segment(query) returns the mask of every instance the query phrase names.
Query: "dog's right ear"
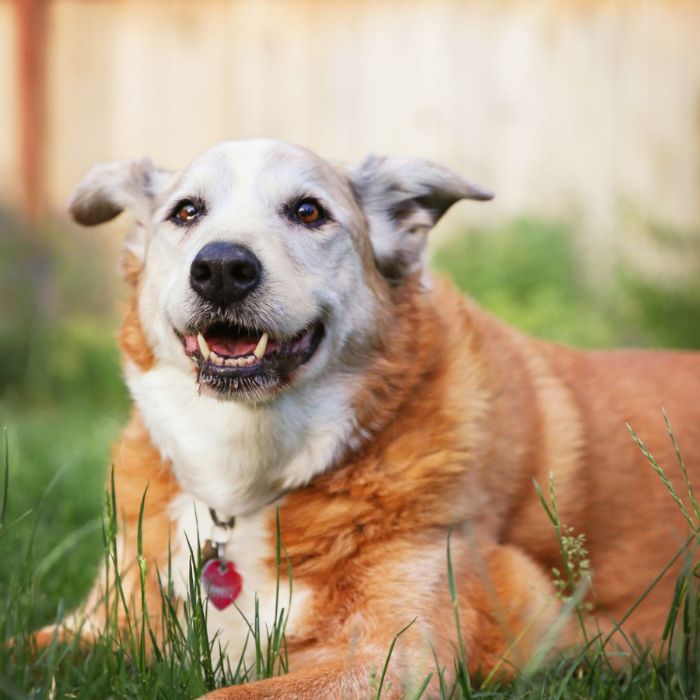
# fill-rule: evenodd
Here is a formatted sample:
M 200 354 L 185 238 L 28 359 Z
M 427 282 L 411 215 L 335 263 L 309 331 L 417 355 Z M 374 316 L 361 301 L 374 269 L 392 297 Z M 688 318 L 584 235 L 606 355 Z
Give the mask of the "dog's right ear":
M 349 172 L 350 180 L 368 218 L 370 235 L 377 267 L 392 284 L 398 284 L 404 279 L 422 269 L 422 253 L 425 247 L 428 233 L 452 205 L 461 199 L 488 200 L 494 197 L 492 193 L 471 183 L 442 165 L 421 159 L 370 156 Z
M 142 160 L 119 161 L 95 165 L 77 186 L 68 203 L 70 214 L 77 223 L 87 226 L 97 225 L 113 219 L 123 211 L 127 210 L 134 214 L 138 224 L 144 225 L 153 213 L 155 199 L 167 186 L 173 177 L 173 172 L 157 169 L 149 159 Z

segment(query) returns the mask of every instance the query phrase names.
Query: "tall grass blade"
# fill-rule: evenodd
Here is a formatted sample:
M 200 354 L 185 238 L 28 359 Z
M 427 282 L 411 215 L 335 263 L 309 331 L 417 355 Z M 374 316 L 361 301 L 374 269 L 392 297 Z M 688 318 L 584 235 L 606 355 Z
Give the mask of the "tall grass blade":
M 396 644 L 398 639 L 402 635 L 416 622 L 417 618 L 415 618 L 399 631 L 393 638 L 391 643 L 385 660 L 377 689 L 376 700 L 380 700 L 381 695 L 389 664 Z
M 92 534 L 99 530 L 100 526 L 100 519 L 96 518 L 86 522 L 80 527 L 70 533 L 39 561 L 35 568 L 34 575 L 38 578 L 42 578 L 69 552 L 82 540 L 87 536 Z
M 7 432 L 7 428 L 4 426 L 3 431 L 4 443 L 3 478 L 2 497 L 0 505 L 0 531 L 3 530 L 7 512 L 9 487 L 9 444 Z
M 216 686 L 216 677 L 211 655 L 212 646 L 215 640 L 210 641 L 208 636 L 206 604 L 201 593 L 201 569 L 199 565 L 201 558 L 201 550 L 195 554 L 188 537 L 186 539 L 190 557 L 188 574 L 190 613 L 190 622 L 192 633 L 190 643 L 194 644 L 194 652 L 204 675 L 204 682 L 207 690 L 213 690 Z
M 551 471 L 548 476 L 549 486 L 549 505 L 538 482 L 533 478 L 534 486 L 543 507 L 554 527 L 562 560 L 562 565 L 567 578 L 570 596 L 576 603 L 574 609 L 583 639 L 587 645 L 588 639 L 588 634 L 583 616 L 583 611 L 581 605 L 584 601 L 586 593 L 590 585 L 590 581 L 587 577 L 583 578 L 586 584 L 583 589 L 576 580 L 575 570 L 566 548 L 555 495 L 554 477 Z M 571 610 L 571 606 L 566 606 L 564 610 Z
M 287 562 L 289 582 L 289 595 L 287 608 L 280 607 L 280 575 L 283 549 L 281 538 L 281 529 L 279 507 L 276 511 L 276 576 L 274 617 L 272 630 L 266 629 L 267 644 L 266 649 L 266 661 L 264 671 L 264 677 L 270 677 L 280 672 L 285 673 L 288 669 L 285 632 L 291 607 L 293 581 L 292 580 L 291 564 L 285 552 Z
M 695 522 L 700 525 L 700 507 L 696 498 L 694 490 L 688 474 L 684 459 L 680 450 L 680 447 L 665 409 L 662 409 L 662 413 L 669 437 L 672 443 L 676 457 L 678 463 L 685 483 L 695 518 Z
M 457 683 L 461 689 L 464 697 L 471 697 L 471 683 L 468 668 L 466 647 L 464 642 L 461 621 L 457 592 L 451 555 L 451 540 L 452 530 L 450 529 L 447 536 L 447 564 L 448 582 L 450 595 L 457 632 L 459 651 L 459 657 L 455 662 Z
M 681 512 L 688 524 L 692 532 L 698 534 L 698 526 L 694 521 L 676 490 L 663 469 L 657 462 L 654 456 L 648 449 L 645 444 L 628 423 L 625 423 L 626 427 L 632 438 L 657 474 Z
M 137 527 L 137 561 L 139 572 L 139 577 L 141 600 L 141 607 L 139 624 L 139 631 L 138 666 L 141 673 L 145 673 L 147 666 L 147 635 L 154 641 L 152 631 L 150 627 L 146 589 L 146 585 L 147 563 L 143 555 L 143 523 L 145 504 L 149 486 L 148 484 L 143 492 L 139 508 Z
M 450 691 L 447 686 L 444 667 L 440 665 L 436 650 L 432 646 L 432 653 L 436 672 L 438 676 L 440 695 L 441 698 L 451 698 L 455 690 Z
M 433 673 L 429 673 L 426 677 L 413 696 L 412 700 L 420 700 L 426 691 L 429 684 L 433 677 Z

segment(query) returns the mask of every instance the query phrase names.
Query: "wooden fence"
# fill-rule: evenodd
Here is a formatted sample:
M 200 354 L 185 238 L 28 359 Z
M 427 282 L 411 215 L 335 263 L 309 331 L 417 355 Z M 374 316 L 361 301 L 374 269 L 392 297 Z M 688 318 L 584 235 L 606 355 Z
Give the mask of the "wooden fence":
M 95 161 L 149 155 L 164 165 L 178 167 L 207 146 L 223 139 L 267 135 L 302 143 L 333 159 L 355 161 L 370 151 L 419 155 L 441 160 L 498 192 L 491 206 L 463 206 L 449 219 L 453 227 L 465 219 L 480 225 L 494 225 L 522 215 L 564 221 L 578 232 L 592 269 L 605 269 L 627 237 L 654 224 L 700 236 L 700 3 L 693 0 L 337 0 L 38 0 L 46 5 L 44 136 L 41 157 L 41 195 L 49 210 L 58 211 L 75 182 Z M 23 123 L 18 87 L 17 9 L 23 0 L 0 0 L 0 199 L 12 207 L 21 201 L 19 134 Z M 634 245 L 642 263 L 654 264 L 655 249 Z

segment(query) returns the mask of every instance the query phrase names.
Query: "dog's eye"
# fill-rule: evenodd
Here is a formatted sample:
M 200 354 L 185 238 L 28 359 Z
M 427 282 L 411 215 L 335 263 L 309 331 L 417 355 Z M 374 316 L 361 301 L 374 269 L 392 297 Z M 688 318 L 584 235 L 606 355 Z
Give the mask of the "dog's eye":
M 202 208 L 190 200 L 183 200 L 174 207 L 170 218 L 173 222 L 179 224 L 190 224 L 202 214 Z
M 306 225 L 317 225 L 321 223 L 327 218 L 325 212 L 317 201 L 313 199 L 304 199 L 295 206 L 294 213 L 294 218 L 299 222 Z

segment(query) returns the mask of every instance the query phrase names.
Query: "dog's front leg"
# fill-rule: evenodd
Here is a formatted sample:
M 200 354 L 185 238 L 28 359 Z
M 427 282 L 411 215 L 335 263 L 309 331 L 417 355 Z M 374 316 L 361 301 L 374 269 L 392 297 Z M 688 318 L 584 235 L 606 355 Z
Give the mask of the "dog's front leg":
M 113 451 L 113 473 L 116 502 L 116 512 L 112 514 L 119 527 L 116 537 L 116 558 L 107 553 L 91 591 L 79 610 L 71 614 L 60 625 L 49 625 L 34 633 L 33 637 L 38 649 L 48 645 L 54 638 L 60 641 L 69 641 L 76 637 L 88 645 L 104 634 L 108 620 L 114 620 L 119 631 L 131 626 L 138 630 L 143 613 L 141 601 L 145 601 L 154 632 L 158 634 L 161 628 L 157 618 L 162 603 L 158 572 L 166 570 L 169 556 L 168 544 L 172 525 L 168 508 L 179 491 L 169 464 L 165 463 L 152 443 L 139 415 L 135 413 Z M 145 565 L 145 575 L 141 578 L 140 565 Z M 115 574 L 115 568 L 119 568 L 119 583 Z M 139 550 L 139 532 L 141 541 Z
M 356 663 L 350 666 L 342 662 L 331 662 L 300 670 L 282 676 L 241 685 L 227 687 L 213 691 L 204 696 L 201 700 L 233 700 L 279 698 L 302 700 L 316 700 L 320 698 L 338 700 L 373 697 L 377 695 L 380 679 L 376 666 L 369 663 Z M 389 700 L 402 697 L 401 682 L 390 670 L 383 679 L 381 697 Z

